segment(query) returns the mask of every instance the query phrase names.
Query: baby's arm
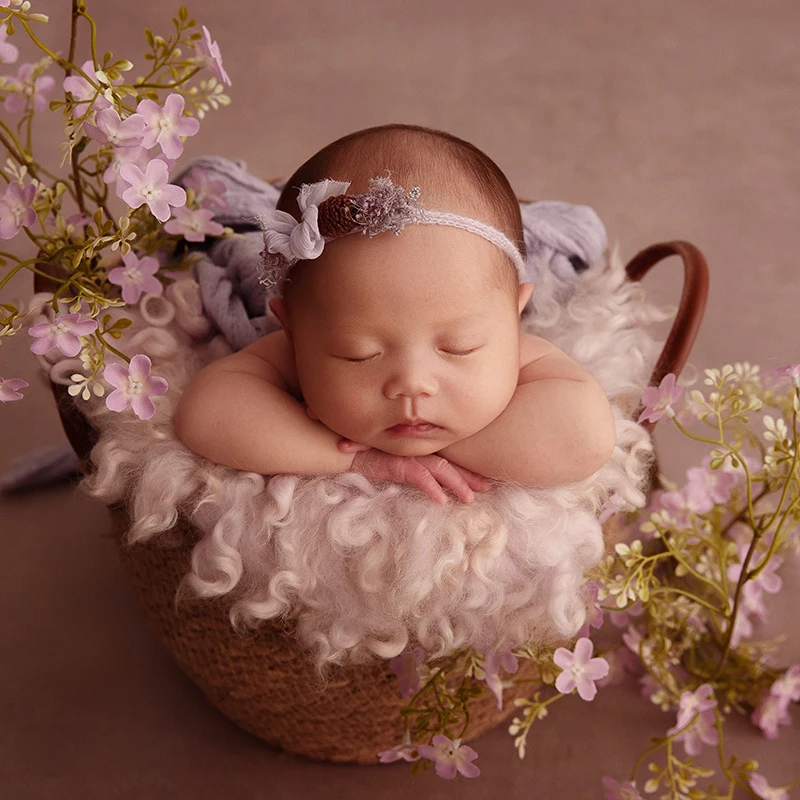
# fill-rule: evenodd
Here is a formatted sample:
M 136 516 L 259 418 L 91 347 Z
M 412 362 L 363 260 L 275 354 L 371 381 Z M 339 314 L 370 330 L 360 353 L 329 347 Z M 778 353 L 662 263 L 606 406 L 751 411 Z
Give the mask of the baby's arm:
M 265 474 L 288 473 L 306 475 L 342 473 L 350 470 L 355 454 L 341 452 L 336 446 L 342 438 L 319 422 L 310 419 L 301 403 L 292 396 L 285 379 L 269 359 L 272 340 L 264 337 L 241 351 L 211 363 L 193 377 L 179 401 L 174 418 L 175 433 L 187 447 L 211 461 L 241 470 Z
M 582 479 L 597 471 L 612 455 L 616 437 L 613 414 L 603 389 L 592 376 L 555 346 L 538 339 L 545 352 L 521 367 L 517 389 L 507 407 L 492 423 L 474 435 L 445 447 L 439 454 L 456 464 L 488 477 L 516 482 L 525 486 L 545 488 Z
M 484 491 L 489 485 L 479 476 L 434 454 L 414 458 L 390 455 L 376 450 L 365 452 L 344 452 L 337 447 L 342 437 L 308 415 L 306 408 L 291 395 L 289 383 L 279 367 L 284 362 L 277 339 L 268 335 L 239 352 L 208 365 L 193 377 L 179 401 L 173 421 L 176 434 L 187 447 L 211 461 L 245 471 L 268 475 L 277 474 L 317 475 L 359 472 L 374 481 L 389 481 L 417 486 L 439 503 L 448 501 L 442 487 L 450 488 L 463 502 L 472 502 L 473 491 Z

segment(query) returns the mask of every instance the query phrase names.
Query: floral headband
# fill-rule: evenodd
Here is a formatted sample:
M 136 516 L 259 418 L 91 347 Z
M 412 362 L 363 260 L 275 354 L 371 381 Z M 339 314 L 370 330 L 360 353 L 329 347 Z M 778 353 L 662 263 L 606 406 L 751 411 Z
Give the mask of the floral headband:
M 265 249 L 261 252 L 262 266 L 261 283 L 269 287 L 281 285 L 286 279 L 290 268 L 299 260 L 315 259 L 320 256 L 326 243 L 352 233 L 367 234 L 371 237 L 390 229 L 398 236 L 406 224 L 437 224 L 453 226 L 476 233 L 497 246 L 511 259 L 517 270 L 520 282 L 526 281 L 525 261 L 519 250 L 507 236 L 492 226 L 474 219 L 441 211 L 424 209 L 418 201 L 421 189 L 415 186 L 406 194 L 402 187 L 394 185 L 389 177 L 376 177 L 369 180 L 369 191 L 360 195 L 346 195 L 350 182 L 327 180 L 301 186 L 298 197 L 298 205 L 302 215 L 301 223 L 288 213 L 278 210 L 262 212 L 257 219 L 264 232 Z

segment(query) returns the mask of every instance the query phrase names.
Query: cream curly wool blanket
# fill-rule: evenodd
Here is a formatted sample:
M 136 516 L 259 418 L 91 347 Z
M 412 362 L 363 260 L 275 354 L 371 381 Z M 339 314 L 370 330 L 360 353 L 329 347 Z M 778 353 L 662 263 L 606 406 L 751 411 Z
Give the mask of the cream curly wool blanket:
M 206 363 L 231 351 L 201 315 L 197 283 L 188 278 L 172 286 L 165 297 L 145 296 L 138 309 L 110 312 L 135 318 L 123 341 L 127 353 L 144 353 L 153 361 L 152 373 L 168 379 L 170 392 L 154 399 L 157 413 L 148 421 L 106 409 L 103 398 L 75 399 L 100 434 L 91 458 L 95 470 L 81 484 L 89 494 L 109 504 L 124 501 L 130 514 L 129 542 L 160 539 L 183 513 L 197 528 L 198 538 L 183 588 L 204 598 L 225 598 L 235 626 L 257 625 L 261 619 L 295 619 L 298 638 L 311 649 L 318 665 L 394 657 L 411 646 L 422 646 L 430 659 L 467 645 L 488 653 L 527 642 L 574 636 L 584 622 L 583 574 L 603 555 L 603 535 L 598 516 L 611 495 L 622 508 L 643 507 L 646 476 L 653 459 L 651 437 L 631 419 L 661 348 L 646 327 L 671 313 L 649 304 L 640 285 L 628 281 L 621 261 L 613 254 L 603 268 L 580 274 L 570 299 L 559 302 L 557 281 L 543 274 L 533 296 L 533 308 L 521 327 L 556 344 L 600 380 L 613 406 L 618 441 L 611 460 L 590 478 L 544 491 L 499 482 L 469 505 L 437 505 L 415 488 L 388 483 L 374 485 L 357 473 L 312 477 L 244 473 L 208 462 L 185 447 L 173 434 L 172 413 L 189 378 Z M 82 365 L 54 350 L 39 359 L 55 381 L 66 385 Z M 40 313 L 33 323 L 50 318 L 45 296 L 35 297 Z

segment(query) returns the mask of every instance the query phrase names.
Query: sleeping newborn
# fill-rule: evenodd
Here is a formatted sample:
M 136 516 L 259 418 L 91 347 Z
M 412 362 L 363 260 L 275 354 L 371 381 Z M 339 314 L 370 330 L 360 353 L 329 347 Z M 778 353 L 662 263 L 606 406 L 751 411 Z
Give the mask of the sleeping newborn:
M 358 132 L 329 144 L 301 166 L 286 183 L 275 212 L 263 214 L 265 280 L 278 289 L 268 306 L 283 328 L 198 371 L 184 391 L 173 419 L 177 435 L 190 449 L 214 462 L 255 473 L 309 475 L 359 472 L 374 481 L 389 480 L 418 487 L 438 502 L 447 502 L 446 488 L 467 503 L 493 479 L 534 487 L 548 487 L 589 477 L 610 458 L 616 440 L 613 414 L 603 389 L 591 375 L 548 341 L 520 331 L 520 316 L 534 289 L 524 278 L 524 241 L 518 200 L 501 170 L 477 148 L 448 134 L 407 125 L 389 125 Z

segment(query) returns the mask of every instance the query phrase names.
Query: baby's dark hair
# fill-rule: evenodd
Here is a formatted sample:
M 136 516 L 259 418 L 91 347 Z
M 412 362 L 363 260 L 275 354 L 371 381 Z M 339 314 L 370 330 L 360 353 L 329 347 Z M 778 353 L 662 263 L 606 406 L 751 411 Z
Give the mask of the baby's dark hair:
M 422 188 L 420 201 L 425 206 L 473 217 L 489 223 L 507 235 L 525 257 L 525 247 L 519 202 L 507 178 L 495 162 L 474 145 L 445 132 L 417 125 L 390 124 L 364 129 L 347 135 L 327 145 L 301 165 L 287 181 L 278 201 L 277 208 L 301 219 L 296 196 L 301 185 L 327 179 L 352 181 L 348 193 L 356 194 L 367 190 L 369 178 L 388 173 L 394 183 L 408 190 L 416 184 Z M 516 296 L 519 279 L 512 261 L 498 249 L 494 279 L 499 288 L 511 288 Z

